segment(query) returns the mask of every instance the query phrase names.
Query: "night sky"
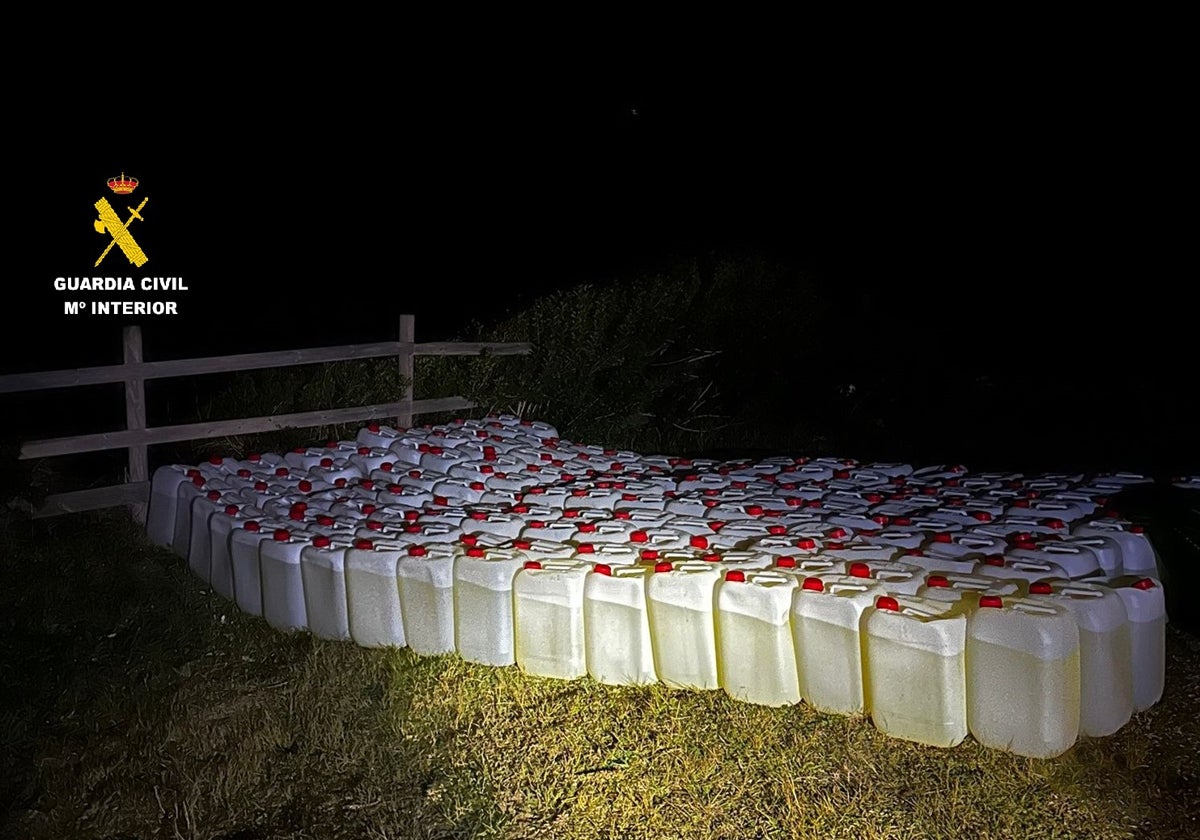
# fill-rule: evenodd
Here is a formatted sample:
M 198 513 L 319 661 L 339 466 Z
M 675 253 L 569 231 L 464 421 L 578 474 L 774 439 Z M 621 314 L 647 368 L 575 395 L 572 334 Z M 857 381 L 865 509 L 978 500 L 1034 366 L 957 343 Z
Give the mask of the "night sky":
M 179 296 L 180 317 L 142 320 L 148 359 L 390 339 L 400 311 L 416 314 L 418 341 L 452 338 L 468 319 L 511 313 L 550 289 L 641 272 L 670 256 L 752 247 L 805 271 L 844 311 L 849 358 L 865 369 L 894 368 L 897 383 L 987 372 L 1013 405 L 1053 393 L 1082 397 L 1092 413 L 1113 395 L 1113 424 L 1135 415 L 1139 387 L 1188 393 L 1195 354 L 1194 310 L 1179 301 L 1191 275 L 1179 258 L 1184 222 L 1174 185 L 1181 189 L 1182 119 L 1143 91 L 1099 78 L 1089 85 L 993 86 L 971 90 L 877 87 L 802 95 L 606 96 L 576 105 L 536 96 L 402 97 L 378 109 L 319 107 L 303 91 L 226 100 L 181 97 L 141 123 L 107 120 L 101 101 L 75 121 L 96 131 L 34 131 L 21 138 L 20 168 L 38 176 L 10 210 L 27 234 L 12 284 L 32 293 L 20 316 L 43 336 L 35 349 L 11 332 L 5 371 L 119 362 L 119 325 L 137 318 L 64 315 L 55 276 L 183 276 L 190 290 Z M 147 198 L 143 221 L 130 228 L 152 261 L 138 270 L 113 251 L 99 269 L 91 265 L 109 240 L 91 229 L 94 202 L 104 194 L 126 218 L 125 203 Z M 142 181 L 133 197 L 112 196 L 104 181 L 123 172 Z M 169 298 L 124 292 L 123 299 Z M 1135 434 L 1153 431 L 1142 417 Z

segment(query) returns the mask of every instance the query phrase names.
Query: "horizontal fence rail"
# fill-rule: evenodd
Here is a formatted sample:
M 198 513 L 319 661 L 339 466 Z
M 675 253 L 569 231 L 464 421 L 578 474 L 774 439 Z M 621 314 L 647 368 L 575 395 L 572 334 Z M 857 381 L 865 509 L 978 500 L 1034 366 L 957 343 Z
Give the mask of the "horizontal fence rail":
M 127 504 L 136 521 L 144 522 L 150 491 L 147 446 L 261 432 L 334 425 L 378 418 L 395 418 L 398 427 L 411 427 L 414 415 L 465 410 L 476 406 L 463 396 L 413 400 L 413 361 L 415 356 L 511 356 L 531 353 L 531 343 L 456 342 L 414 342 L 415 320 L 410 314 L 399 316 L 399 340 L 369 343 L 152 362 L 143 361 L 140 327 L 124 328 L 124 364 L 0 376 L 0 394 L 124 382 L 126 403 L 126 430 L 26 441 L 20 448 L 18 458 L 23 460 L 126 448 L 129 454 L 128 481 L 123 484 L 50 495 L 32 514 L 35 519 Z M 145 380 L 387 357 L 396 356 L 400 376 L 407 385 L 404 397 L 395 402 L 266 416 L 146 428 Z

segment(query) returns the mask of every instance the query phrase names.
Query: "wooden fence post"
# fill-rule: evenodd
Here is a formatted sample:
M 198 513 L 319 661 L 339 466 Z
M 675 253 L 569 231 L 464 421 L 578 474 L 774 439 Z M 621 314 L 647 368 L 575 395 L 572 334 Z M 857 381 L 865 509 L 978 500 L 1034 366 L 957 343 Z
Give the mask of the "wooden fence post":
M 397 416 L 397 428 L 406 429 L 413 425 L 413 414 L 412 410 L 414 393 L 414 353 L 411 345 L 415 340 L 415 316 L 402 314 L 399 318 L 399 341 L 411 344 L 407 349 L 401 349 L 398 358 L 399 374 L 405 388 L 405 393 L 401 401 L 407 408 Z
M 135 378 L 125 378 L 126 429 L 130 430 L 144 430 L 146 425 L 144 381 L 139 377 Z M 143 482 L 149 480 L 148 461 L 148 448 L 144 443 L 128 447 L 128 483 Z M 139 326 L 128 326 L 123 329 L 123 355 L 125 364 L 134 364 L 143 362 L 142 338 Z M 136 502 L 129 505 L 130 514 L 138 524 L 145 524 L 148 506 L 142 502 Z

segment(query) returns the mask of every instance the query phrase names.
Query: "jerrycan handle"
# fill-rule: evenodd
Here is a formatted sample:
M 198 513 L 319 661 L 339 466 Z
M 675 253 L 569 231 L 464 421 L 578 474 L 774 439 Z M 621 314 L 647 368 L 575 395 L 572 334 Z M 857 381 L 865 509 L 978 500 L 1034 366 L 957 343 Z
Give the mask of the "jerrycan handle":
M 862 584 L 849 583 L 845 582 L 833 582 L 828 587 L 827 591 L 834 595 L 846 592 L 857 592 L 859 593 L 867 591 L 868 587 Z
M 1059 590 L 1058 594 L 1072 596 L 1094 598 L 1103 598 L 1103 592 L 1098 590 L 1089 589 L 1068 585 L 1063 587 Z
M 1031 602 L 1031 601 L 1018 599 L 1007 602 L 1014 610 L 1030 614 L 1047 615 L 1054 615 L 1060 612 L 1048 604 Z

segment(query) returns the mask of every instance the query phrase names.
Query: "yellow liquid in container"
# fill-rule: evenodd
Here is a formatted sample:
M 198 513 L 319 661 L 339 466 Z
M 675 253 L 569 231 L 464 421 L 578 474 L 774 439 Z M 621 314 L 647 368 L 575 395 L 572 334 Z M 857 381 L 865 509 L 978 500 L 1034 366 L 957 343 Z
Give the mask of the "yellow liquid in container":
M 917 598 L 899 596 L 891 599 L 902 606 L 904 612 L 878 609 L 881 598 L 864 614 L 864 693 L 868 710 L 875 726 L 887 735 L 934 746 L 953 747 L 968 735 L 966 707 L 965 658 L 965 617 L 945 604 Z

